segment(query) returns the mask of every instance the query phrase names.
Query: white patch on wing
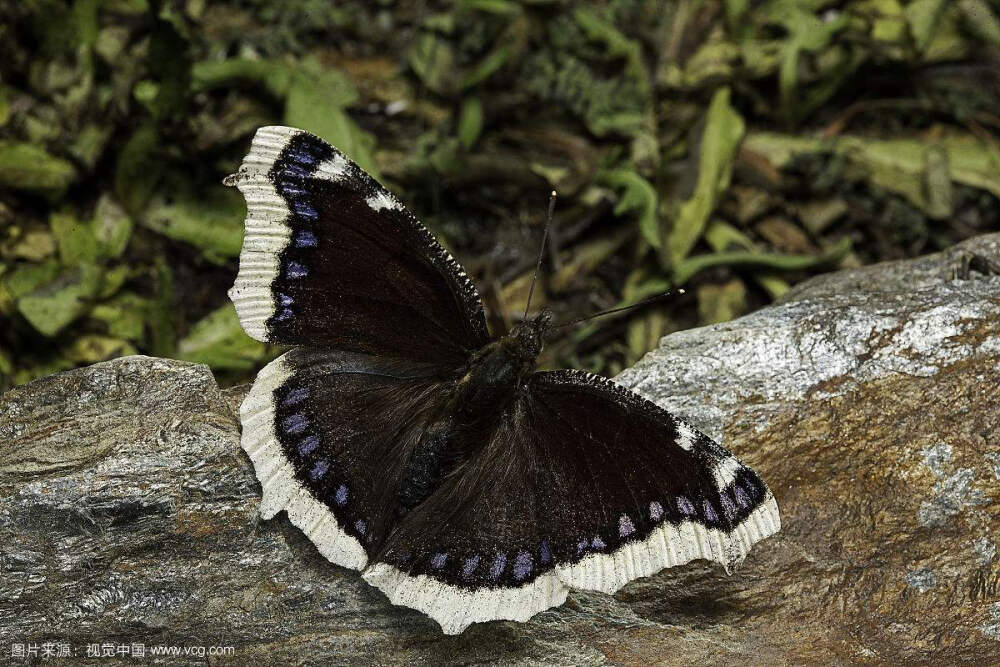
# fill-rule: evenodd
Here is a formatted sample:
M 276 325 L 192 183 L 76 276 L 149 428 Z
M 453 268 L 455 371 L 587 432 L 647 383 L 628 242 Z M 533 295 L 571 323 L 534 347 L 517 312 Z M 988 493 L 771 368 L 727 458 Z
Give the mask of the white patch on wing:
M 367 198 L 366 202 L 373 211 L 378 211 L 386 208 L 396 210 L 402 210 L 401 204 L 389 193 L 382 191 L 377 191 L 375 194 Z
M 244 238 L 239 260 L 239 271 L 233 286 L 228 293 L 235 306 L 242 326 L 248 335 L 259 341 L 267 341 L 266 321 L 275 313 L 276 308 L 271 292 L 271 286 L 278 273 L 278 255 L 288 244 L 292 230 L 285 224 L 290 213 L 285 201 L 277 192 L 267 174 L 282 151 L 299 131 L 292 128 L 271 126 L 260 128 L 255 135 L 249 153 L 244 159 L 237 175 L 226 182 L 234 182 L 248 203 Z
M 312 175 L 313 177 L 320 178 L 336 182 L 343 180 L 348 175 L 349 162 L 346 157 L 335 151 L 332 157 L 318 165 Z
M 720 461 L 712 472 L 720 491 L 726 489 L 735 479 L 737 474 L 743 467 L 739 460 L 731 456 Z
M 291 522 L 300 529 L 315 545 L 321 554 L 333 563 L 357 570 L 363 569 L 368 561 L 367 555 L 359 541 L 343 531 L 331 510 L 313 497 L 311 491 L 294 476 L 294 471 L 274 433 L 274 392 L 291 374 L 283 355 L 266 366 L 260 371 L 240 410 L 243 427 L 241 446 L 249 455 L 254 465 L 256 475 L 262 486 L 261 516 L 268 520 L 284 509 Z
M 690 426 L 686 423 L 675 417 L 674 423 L 678 436 L 678 444 L 683 450 L 691 451 L 699 436 L 697 432 Z

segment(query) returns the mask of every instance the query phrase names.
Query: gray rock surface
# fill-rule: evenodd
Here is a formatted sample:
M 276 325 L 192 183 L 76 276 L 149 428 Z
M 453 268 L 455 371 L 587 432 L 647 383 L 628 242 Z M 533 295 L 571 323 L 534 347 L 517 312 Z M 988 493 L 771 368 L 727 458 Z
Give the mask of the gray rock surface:
M 972 271 L 952 280 L 964 251 L 1000 261 L 1000 236 L 978 238 L 943 255 L 823 276 L 794 290 L 783 302 L 733 322 L 672 335 L 619 380 L 705 428 L 755 467 L 772 487 L 783 513 L 783 531 L 758 545 L 734 575 L 698 562 L 632 583 L 614 596 L 573 591 L 567 604 L 529 622 L 476 625 L 457 637 L 442 636 L 433 620 L 394 606 L 352 572 L 328 564 L 283 516 L 264 523 L 255 516 L 260 490 L 239 444 L 238 392 L 221 392 L 205 366 L 139 356 L 120 359 L 39 380 L 0 396 L 0 656 L 17 644 L 70 646 L 74 661 L 87 662 L 88 645 L 144 643 L 147 659 L 155 646 L 233 646 L 232 655 L 159 659 L 164 662 L 327 663 L 734 664 L 999 663 L 1000 653 L 1000 570 L 996 558 L 1000 529 L 1000 279 Z

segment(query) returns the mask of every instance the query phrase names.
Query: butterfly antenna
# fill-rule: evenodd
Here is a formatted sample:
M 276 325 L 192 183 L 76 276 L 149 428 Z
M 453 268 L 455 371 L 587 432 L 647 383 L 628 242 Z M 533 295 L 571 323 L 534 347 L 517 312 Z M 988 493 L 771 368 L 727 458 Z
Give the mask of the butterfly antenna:
M 552 221 L 557 194 L 554 189 L 550 194 L 547 217 L 542 239 L 534 272 L 530 285 L 524 313 L 522 319 L 526 319 L 528 314 L 533 293 L 544 255 L 544 251 L 550 228 Z
M 675 289 L 671 289 L 629 305 L 614 308 L 592 314 L 560 324 L 553 325 L 549 328 L 554 329 L 575 325 L 588 320 L 612 314 L 637 308 L 666 298 L 675 294 L 684 294 L 685 290 L 682 288 Z

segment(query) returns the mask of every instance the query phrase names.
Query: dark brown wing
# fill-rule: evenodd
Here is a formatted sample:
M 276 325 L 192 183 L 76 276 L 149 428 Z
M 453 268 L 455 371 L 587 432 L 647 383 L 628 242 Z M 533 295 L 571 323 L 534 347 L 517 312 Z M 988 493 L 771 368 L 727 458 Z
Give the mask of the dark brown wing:
M 577 371 L 536 373 L 489 443 L 402 521 L 363 576 L 386 592 L 394 603 L 416 607 L 438 620 L 447 632 L 459 632 L 472 622 L 504 618 L 521 620 L 563 601 L 570 586 L 612 592 L 633 579 L 701 557 L 728 565 L 743 558 L 754 543 L 779 530 L 776 502 L 759 476 L 707 437 L 641 397 L 605 379 Z
M 287 353 L 262 369 L 240 411 L 243 425 L 242 445 L 251 457 L 263 490 L 261 513 L 266 519 L 285 509 L 291 521 L 305 532 L 324 556 L 336 564 L 361 570 L 393 527 L 396 516 L 396 499 L 404 464 L 429 423 L 437 417 L 447 393 L 440 366 L 382 359 L 357 353 L 300 348 Z
M 237 185 L 247 200 L 248 213 L 239 274 L 230 293 L 247 333 L 258 340 L 289 344 L 320 346 L 384 356 L 453 364 L 465 361 L 468 351 L 482 347 L 488 337 L 482 305 L 475 288 L 459 265 L 396 198 L 337 150 L 312 134 L 286 127 L 266 127 L 259 129 L 239 172 L 226 181 Z

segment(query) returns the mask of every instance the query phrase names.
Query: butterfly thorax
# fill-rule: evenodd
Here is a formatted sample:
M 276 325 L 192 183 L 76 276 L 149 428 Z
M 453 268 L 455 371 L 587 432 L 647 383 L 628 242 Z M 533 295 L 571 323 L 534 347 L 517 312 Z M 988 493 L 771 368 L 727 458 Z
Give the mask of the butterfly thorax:
M 448 473 L 486 444 L 498 421 L 514 401 L 525 380 L 535 369 L 549 315 L 544 313 L 518 324 L 510 333 L 488 344 L 471 355 L 439 417 L 424 434 L 414 449 L 406 465 L 399 493 L 400 506 L 405 509 L 411 508 L 425 499 Z

